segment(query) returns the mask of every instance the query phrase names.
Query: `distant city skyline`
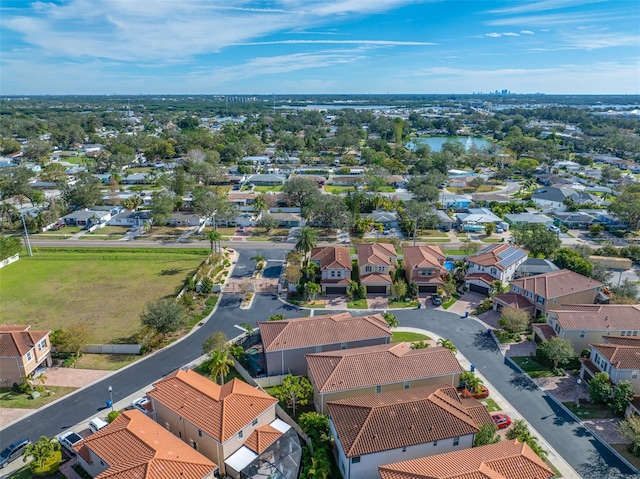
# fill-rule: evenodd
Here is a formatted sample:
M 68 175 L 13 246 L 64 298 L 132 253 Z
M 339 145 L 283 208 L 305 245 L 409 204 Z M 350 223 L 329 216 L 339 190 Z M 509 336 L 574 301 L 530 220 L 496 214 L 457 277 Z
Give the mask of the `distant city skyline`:
M 387 94 L 434 94 L 509 91 L 514 94 L 536 93 L 557 94 L 640 94 L 640 2 L 633 0 L 614 1 L 590 0 L 487 1 L 415 0 L 159 0 L 152 2 L 126 0 L 3 0 L 0 10 L 0 95 L 79 94 Z

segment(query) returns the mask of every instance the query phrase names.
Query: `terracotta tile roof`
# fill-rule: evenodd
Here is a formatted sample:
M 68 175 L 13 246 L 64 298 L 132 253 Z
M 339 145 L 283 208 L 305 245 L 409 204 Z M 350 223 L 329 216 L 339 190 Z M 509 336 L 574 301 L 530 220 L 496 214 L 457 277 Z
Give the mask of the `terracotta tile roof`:
M 460 398 L 460 400 L 467 413 L 471 416 L 477 426 L 484 424 L 495 424 L 486 406 L 485 406 L 477 400 L 473 398 Z
M 511 266 L 519 261 L 527 258 L 528 251 L 509 244 L 504 243 L 502 244 L 496 244 L 488 246 L 477 253 L 468 257 L 467 256 L 467 261 L 475 264 L 486 266 L 493 266 L 501 270 L 507 269 Z
M 439 246 L 423 245 L 421 246 L 409 246 L 404 248 L 403 253 L 403 257 L 410 269 L 432 267 L 443 267 L 446 256 L 442 252 Z
M 330 416 L 342 447 L 346 456 L 351 457 L 457 437 L 478 433 L 479 429 L 459 398 L 455 388 L 443 384 L 425 387 L 359 397 L 327 403 Z
M 50 331 L 31 331 L 29 325 L 0 325 L 0 357 L 23 357 L 28 351 L 32 350 L 37 343 L 50 334 Z
M 494 281 L 499 281 L 498 279 L 492 276 L 487 273 L 472 273 L 465 276 L 465 280 L 477 280 L 481 281 L 485 283 L 489 286 L 492 286 Z
M 530 291 L 538 295 L 548 299 L 603 287 L 603 283 L 599 282 L 587 277 L 566 269 L 559 270 L 546 273 L 510 281 L 511 285 Z
M 613 344 L 640 347 L 640 337 L 628 337 L 606 336 L 602 336 L 604 344 Z
M 321 270 L 329 269 L 342 268 L 352 271 L 352 263 L 350 253 L 348 247 L 334 246 L 325 246 L 323 247 L 316 247 L 311 250 L 311 255 L 310 259 L 319 261 Z
M 391 332 L 383 317 L 379 314 L 352 317 L 349 312 L 344 313 L 266 322 L 258 322 L 265 352 L 287 349 L 294 349 L 326 344 L 332 344 L 384 337 L 391 337 Z
M 557 316 L 558 322 L 563 329 L 568 330 L 597 330 L 602 331 L 609 330 L 613 331 L 620 330 L 640 330 L 640 304 L 630 305 L 590 305 L 564 305 L 562 310 L 553 310 L 553 314 Z
M 217 465 L 139 411 L 125 411 L 107 427 L 91 435 L 75 447 L 79 455 L 89 462 L 90 458 L 89 450 L 93 451 L 109 468 L 99 475 L 95 479 L 131 479 L 135 478 L 156 479 L 201 479 L 216 469 Z
M 384 282 L 385 283 L 392 284 L 391 278 L 389 274 L 377 273 L 370 273 L 360 277 L 360 282 L 365 284 L 368 283 L 380 283 Z
M 512 293 L 503 293 L 505 294 L 496 295 L 491 298 L 498 301 L 510 307 L 517 309 L 521 309 L 525 310 L 533 308 L 534 304 L 530 300 L 525 297 L 518 294 Z
M 154 389 L 148 393 L 150 397 L 200 429 L 219 442 L 225 441 L 266 411 L 275 406 L 276 399 L 242 381 L 235 379 L 221 386 L 191 370 L 179 370 L 153 384 Z
M 601 372 L 600 368 L 594 363 L 589 359 L 582 359 L 581 357 L 580 361 L 583 366 L 594 374 Z
M 368 243 L 356 245 L 359 266 L 367 264 L 377 265 L 381 266 L 388 265 L 395 268 L 397 265 L 397 254 L 393 245 L 384 243 Z
M 276 441 L 283 433 L 269 425 L 265 425 L 254 430 L 246 440 L 244 445 L 259 455 L 268 447 Z
M 539 331 L 543 338 L 543 339 L 548 340 L 555 336 L 556 336 L 556 332 L 554 330 L 550 325 L 546 324 L 534 324 L 533 327 Z
M 378 467 L 381 479 L 548 479 L 554 477 L 554 473 L 526 444 L 515 441 L 504 441 L 494 444 L 425 457 Z
M 411 350 L 410 343 L 402 342 L 312 354 L 306 354 L 307 363 L 317 389 L 321 392 L 327 392 L 362 388 L 382 384 L 398 383 L 403 381 L 454 375 L 464 371 L 450 350 L 442 347 L 435 347 Z M 443 378 L 443 383 L 451 382 Z
M 613 368 L 618 369 L 627 369 L 636 370 L 640 369 L 640 345 L 631 346 L 625 345 L 601 344 L 594 344 L 593 346 L 602 356 L 608 360 Z

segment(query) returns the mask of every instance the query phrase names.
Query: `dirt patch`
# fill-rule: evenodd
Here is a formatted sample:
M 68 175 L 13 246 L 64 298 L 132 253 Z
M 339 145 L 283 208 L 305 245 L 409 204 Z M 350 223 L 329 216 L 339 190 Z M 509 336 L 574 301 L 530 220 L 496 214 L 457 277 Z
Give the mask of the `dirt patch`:
M 103 378 L 112 373 L 111 371 L 83 369 L 69 368 L 53 367 L 46 370 L 45 375 L 47 378 L 44 385 L 58 386 L 83 387 Z
M 580 400 L 589 400 L 589 396 L 584 381 L 579 387 L 576 383 L 576 376 L 564 375 L 566 376 L 536 378 L 532 380 L 544 390 L 554 396 L 559 402 L 570 402 L 576 400 L 576 392 Z

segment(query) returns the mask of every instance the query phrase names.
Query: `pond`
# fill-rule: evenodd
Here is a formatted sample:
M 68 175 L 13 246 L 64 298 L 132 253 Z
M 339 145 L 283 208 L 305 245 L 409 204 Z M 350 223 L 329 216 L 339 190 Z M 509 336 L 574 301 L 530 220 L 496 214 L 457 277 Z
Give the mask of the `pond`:
M 418 144 L 427 144 L 433 152 L 441 151 L 443 144 L 450 142 L 458 142 L 465 146 L 465 150 L 469 151 L 473 145 L 479 150 L 487 149 L 493 144 L 489 141 L 481 138 L 471 137 L 421 137 L 417 138 L 413 138 L 411 142 L 407 144 L 407 149 L 411 150 L 416 148 Z

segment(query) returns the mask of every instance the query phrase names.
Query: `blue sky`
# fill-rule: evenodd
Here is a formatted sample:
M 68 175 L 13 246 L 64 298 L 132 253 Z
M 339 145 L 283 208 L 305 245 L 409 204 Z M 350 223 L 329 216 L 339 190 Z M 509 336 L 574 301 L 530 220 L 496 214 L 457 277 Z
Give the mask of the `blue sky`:
M 584 0 L 496 1 L 326 0 L 40 0 L 2 0 L 0 11 L 0 93 L 6 95 L 61 94 L 150 94 L 421 93 L 466 93 L 507 89 L 515 93 L 604 94 L 640 94 L 640 1 Z

